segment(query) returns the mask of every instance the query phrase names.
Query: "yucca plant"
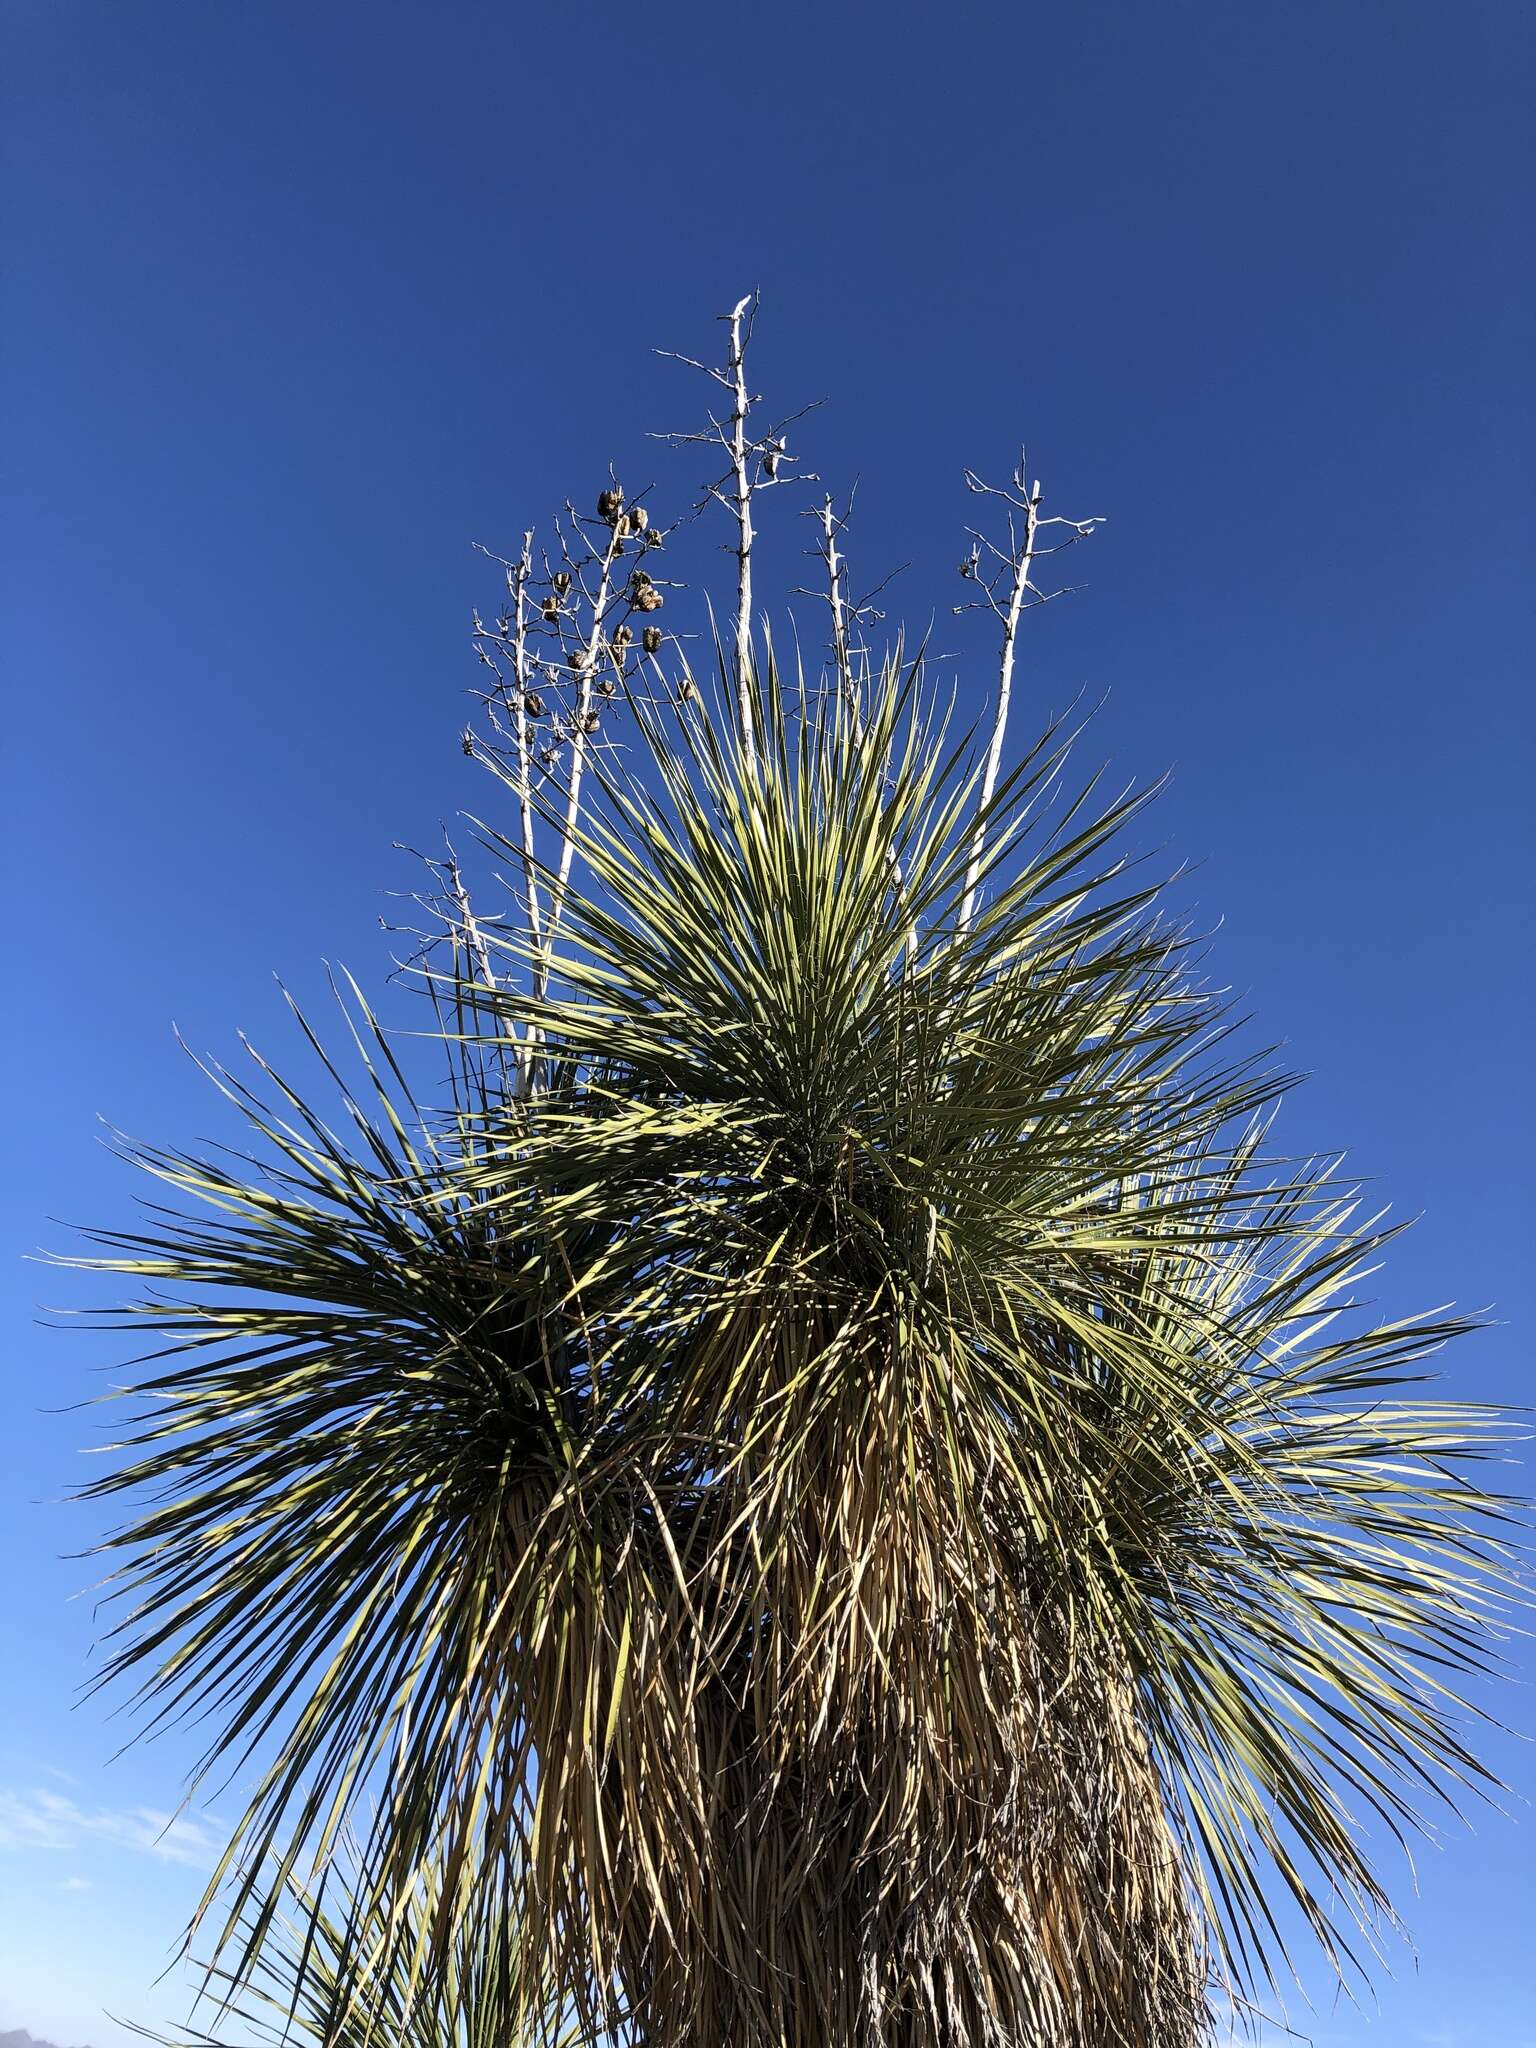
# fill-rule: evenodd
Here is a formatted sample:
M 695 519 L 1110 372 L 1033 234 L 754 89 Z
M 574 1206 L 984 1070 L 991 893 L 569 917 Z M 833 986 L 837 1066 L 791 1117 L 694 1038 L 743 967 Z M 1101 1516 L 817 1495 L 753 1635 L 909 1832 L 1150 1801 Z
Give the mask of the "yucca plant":
M 521 921 L 476 917 L 456 862 L 447 868 L 449 946 L 425 967 L 453 1099 L 423 1101 L 357 990 L 346 991 L 363 1090 L 330 1065 L 339 1122 L 268 1068 L 258 1091 L 219 1077 L 257 1135 L 253 1154 L 222 1163 L 136 1150 L 174 1200 L 136 1233 L 103 1233 L 101 1265 L 155 1283 L 131 1317 L 157 1333 L 121 1456 L 96 1491 L 139 1501 L 113 1546 L 126 1603 L 105 1675 L 136 1678 L 152 1724 L 192 1714 L 213 1728 L 202 1768 L 250 1766 L 253 1788 L 201 1920 L 233 2001 L 278 1970 L 319 2041 L 406 2041 L 498 1926 L 497 2029 L 685 2048 L 1184 2048 L 1207 2035 L 1216 1991 L 1246 1995 L 1287 1963 L 1277 1892 L 1343 1971 L 1388 1907 L 1360 1823 L 1410 1834 L 1427 1802 L 1482 1783 L 1457 1682 L 1491 1662 L 1509 1506 L 1479 1478 L 1501 1419 L 1423 1392 L 1423 1359 L 1463 1326 L 1445 1318 L 1371 1323 L 1352 1294 L 1393 1232 L 1362 1220 L 1331 1164 L 1271 1157 L 1267 1131 L 1286 1078 L 1249 1054 L 1123 838 L 1145 798 L 1071 794 L 1068 737 L 1055 728 L 1010 773 L 1002 757 L 1015 639 L 1048 522 L 1019 472 L 1009 542 L 961 567 L 1002 626 L 999 713 L 981 744 L 951 734 L 918 658 L 863 659 L 831 503 L 822 515 L 833 640 L 826 673 L 784 675 L 750 632 L 751 494 L 786 477 L 783 430 L 748 433 L 743 304 L 730 319 L 727 502 L 738 515 L 738 633 L 707 687 L 641 618 L 660 609 L 656 528 L 605 489 L 591 542 L 536 578 L 531 543 L 507 564 L 509 610 L 479 637 L 500 744 L 476 742 L 513 792 L 513 824 L 483 830 L 523 874 Z M 336 1910 L 321 1895 L 335 1860 L 352 1873 Z

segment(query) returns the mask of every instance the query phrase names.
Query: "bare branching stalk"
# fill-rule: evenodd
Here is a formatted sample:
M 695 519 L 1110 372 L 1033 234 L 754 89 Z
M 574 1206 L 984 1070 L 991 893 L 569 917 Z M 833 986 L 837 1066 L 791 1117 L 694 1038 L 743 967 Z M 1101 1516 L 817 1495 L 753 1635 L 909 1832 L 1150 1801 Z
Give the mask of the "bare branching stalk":
M 826 572 L 823 596 L 829 608 L 834 685 L 848 715 L 856 743 L 862 748 L 865 735 L 864 690 L 867 679 L 867 655 L 861 646 L 857 662 L 850 632 L 868 620 L 882 617 L 869 600 L 849 601 L 847 584 L 848 562 L 838 543 L 852 513 L 838 516 L 829 493 L 820 506 L 805 514 L 817 520 L 820 540 L 815 550 Z M 910 915 L 901 863 L 893 851 L 888 856 L 888 870 L 893 896 L 904 912 L 908 912 L 905 957 L 908 972 L 915 965 L 920 941 L 916 923 Z M 802 589 L 799 594 L 815 594 Z
M 829 494 L 818 507 L 808 508 L 804 515 L 817 521 L 818 541 L 811 551 L 823 566 L 823 583 L 818 590 L 798 585 L 795 595 L 819 598 L 828 605 L 831 638 L 829 643 L 836 691 L 852 715 L 855 734 L 862 735 L 864 720 L 864 694 L 870 674 L 870 651 L 863 635 L 868 626 L 884 621 L 885 615 L 873 602 L 907 565 L 903 564 L 889 572 L 876 586 L 858 598 L 850 596 L 848 559 L 840 543 L 852 517 L 852 495 L 844 512 L 839 514 Z
M 735 655 L 738 714 L 747 766 L 751 770 L 755 759 L 752 696 L 752 552 L 755 539 L 752 518 L 753 481 L 749 469 L 749 456 L 754 453 L 746 433 L 751 400 L 746 381 L 745 356 L 756 304 L 755 294 L 741 298 L 728 317 L 729 346 L 728 363 L 733 402 L 730 431 L 734 507 L 737 523 L 737 597 L 735 627 Z
M 494 998 L 500 988 L 483 932 L 475 916 L 457 855 L 450 844 L 445 868 L 453 909 L 454 923 L 473 969 L 476 982 Z M 496 1033 L 498 1040 L 504 1035 L 499 1018 Z
M 512 617 L 514 677 L 513 713 L 522 858 L 529 937 L 536 951 L 542 946 L 542 926 L 535 845 L 529 722 L 525 700 L 533 678 L 528 646 L 528 588 L 532 570 L 533 530 L 524 533 L 522 553 L 517 563 L 508 570 L 508 587 L 513 606 Z
M 529 529 L 515 561 L 480 549 L 504 570 L 509 604 L 492 624 L 475 615 L 473 642 L 477 657 L 495 681 L 478 694 L 488 714 L 488 737 L 466 730 L 463 749 L 489 764 L 514 791 L 518 817 L 517 834 L 501 841 L 520 871 L 521 944 L 511 941 L 504 926 L 470 958 L 488 958 L 497 945 L 516 952 L 525 967 L 532 1002 L 547 1000 L 575 860 L 584 774 L 601 724 L 639 680 L 642 655 L 653 663 L 663 639 L 655 616 L 664 602 L 664 588 L 646 566 L 667 541 L 641 498 L 628 503 L 612 471 L 592 516 L 569 504 L 554 524 L 555 556 L 543 552 L 541 573 L 535 572 L 535 534 Z M 519 1036 L 517 1094 L 524 1097 L 538 1087 L 541 1027 L 530 1021 Z M 459 936 L 458 914 L 449 908 L 450 937 Z M 633 550 L 635 565 L 621 574 L 621 559 Z
M 593 690 L 604 649 L 604 630 L 612 589 L 614 565 L 622 551 L 626 523 L 623 517 L 615 517 L 599 564 L 597 588 L 589 594 L 589 629 L 574 661 L 579 678 L 575 712 L 570 735 L 571 754 L 567 780 L 565 814 L 560 838 L 556 876 L 551 892 L 547 927 L 534 980 L 534 999 L 541 1002 L 547 995 L 553 963 L 553 951 L 567 898 L 580 810 L 580 793 L 593 712 Z
M 731 408 L 723 420 L 710 415 L 708 430 L 655 436 L 677 445 L 692 443 L 719 444 L 730 464 L 724 476 L 705 486 L 701 508 L 713 499 L 729 512 L 737 528 L 733 550 L 737 566 L 733 647 L 735 704 L 745 764 L 750 774 L 756 762 L 755 715 L 753 705 L 753 559 L 756 537 L 752 503 L 757 492 L 783 483 L 817 481 L 813 472 L 792 473 L 797 459 L 788 454 L 786 429 L 814 407 L 806 406 L 755 436 L 750 430 L 750 416 L 757 399 L 747 383 L 747 356 L 759 301 L 756 291 L 741 298 L 729 313 L 719 316 L 729 332 L 726 365 L 715 367 L 667 349 L 657 353 L 703 373 L 729 394 Z
M 525 907 L 529 941 L 536 956 L 542 958 L 543 935 L 534 828 L 530 731 L 526 702 L 532 674 L 528 645 L 528 586 L 532 571 L 533 530 L 524 531 L 522 555 L 508 573 L 508 588 L 512 603 L 513 654 L 515 685 L 513 693 L 513 723 Z M 536 1047 L 541 1034 L 536 1024 L 528 1023 L 519 1047 L 517 1078 L 519 1096 L 526 1095 L 532 1086 L 536 1067 Z
M 854 674 L 850 649 L 846 583 L 847 563 L 837 544 L 843 524 L 835 515 L 832 497 L 829 493 L 816 513 L 821 529 L 821 554 L 827 578 L 827 598 L 831 621 L 831 647 L 838 688 L 852 718 L 856 734 L 862 735 L 862 710 L 859 686 Z
M 1008 487 L 988 485 L 972 470 L 965 473 L 966 486 L 973 494 L 1000 500 L 1008 509 L 1008 546 L 1006 551 L 978 529 L 968 529 L 973 546 L 959 567 L 961 575 L 976 583 L 981 594 L 973 602 L 952 607 L 956 616 L 981 607 L 990 610 L 1001 626 L 998 680 L 992 727 L 977 796 L 977 821 L 973 835 L 958 926 L 962 935 L 972 925 L 986 853 L 986 820 L 997 786 L 1010 712 L 1018 631 L 1022 613 L 1068 593 L 1069 586 L 1042 593 L 1031 580 L 1036 562 L 1090 536 L 1103 522 L 1099 517 L 1080 521 L 1041 515 L 1042 487 L 1038 478 L 1030 485 L 1022 451 Z M 1040 533 L 1049 527 L 1068 527 L 1071 533 L 1050 547 L 1040 547 Z

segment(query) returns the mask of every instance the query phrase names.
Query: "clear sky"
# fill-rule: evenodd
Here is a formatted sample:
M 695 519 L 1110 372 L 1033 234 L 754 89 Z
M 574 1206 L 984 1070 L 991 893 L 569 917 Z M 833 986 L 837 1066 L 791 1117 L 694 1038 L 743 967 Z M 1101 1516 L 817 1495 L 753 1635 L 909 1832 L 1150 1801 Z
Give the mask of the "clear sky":
M 192 1752 L 187 1735 L 107 1761 L 127 1728 L 76 1696 L 89 1656 L 92 1516 L 60 1505 L 97 1421 L 56 1410 L 95 1389 L 108 1352 L 37 1327 L 38 1304 L 73 1292 L 18 1257 L 67 1234 L 48 1219 L 123 1220 L 132 1189 L 97 1141 L 95 1117 L 176 1143 L 229 1132 L 170 1032 L 226 1055 L 238 1029 L 290 1046 L 271 973 L 314 995 L 323 957 L 381 976 L 387 891 L 412 882 L 393 840 L 422 844 L 483 789 L 459 755 L 469 606 L 497 597 L 471 542 L 501 546 L 617 459 L 627 480 L 698 481 L 642 435 L 693 420 L 700 395 L 650 348 L 707 349 L 712 315 L 753 285 L 764 292 L 758 379 L 784 407 L 825 397 L 806 439 L 829 481 L 863 480 L 856 550 L 869 579 L 910 558 L 890 607 L 934 633 L 971 705 L 985 671 L 950 620 L 967 463 L 1003 470 L 1022 435 L 1061 509 L 1109 515 L 1078 596 L 1031 622 L 1021 677 L 1023 723 L 1085 691 L 1105 703 L 1084 748 L 1124 778 L 1174 774 L 1158 820 L 1172 858 L 1203 861 L 1182 894 L 1219 931 L 1217 965 L 1311 1079 L 1284 1124 L 1294 1148 L 1338 1145 L 1418 1227 L 1380 1284 L 1383 1306 L 1493 1305 L 1503 1322 L 1449 1362 L 1465 1394 L 1523 1401 L 1530 1394 L 1532 709 L 1530 431 L 1533 23 L 1528 0 L 950 6 L 402 4 L 396 0 L 14 0 L 4 9 L 7 785 L 6 1224 L 0 1744 L 0 2026 L 104 2048 L 122 2038 L 101 2011 L 171 2017 L 177 1981 L 151 1986 L 218 1837 L 218 1803 L 159 1835 Z M 1515 2048 L 1534 2039 L 1533 1814 L 1521 1794 L 1421 1858 L 1412 1929 L 1374 2008 L 1290 2008 L 1319 2043 Z M 1528 1747 L 1496 1738 L 1494 1760 L 1528 1794 Z M 767 535 L 789 562 L 804 538 L 785 514 Z M 1533 1727 L 1527 1688 L 1505 1710 Z

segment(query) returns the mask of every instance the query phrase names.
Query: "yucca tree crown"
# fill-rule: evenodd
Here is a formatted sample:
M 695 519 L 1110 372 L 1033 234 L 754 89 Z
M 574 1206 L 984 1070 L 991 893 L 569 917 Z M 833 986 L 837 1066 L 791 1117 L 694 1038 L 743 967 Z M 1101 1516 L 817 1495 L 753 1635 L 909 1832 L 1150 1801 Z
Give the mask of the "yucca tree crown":
M 1478 1766 L 1460 1734 L 1455 1674 L 1481 1668 L 1501 1569 L 1501 1504 L 1476 1462 L 1497 1443 L 1499 1419 L 1418 1389 L 1422 1359 L 1463 1325 L 1347 1312 L 1388 1236 L 1327 1165 L 1267 1156 L 1269 1111 L 1287 1084 L 1236 1049 L 1231 1020 L 1121 848 L 1142 799 L 1071 790 L 1068 741 L 1053 729 L 1011 774 L 938 712 L 921 659 L 787 679 L 766 650 L 722 656 L 720 687 L 647 692 L 596 609 L 626 749 L 583 743 L 565 784 L 535 786 L 525 746 L 500 764 L 522 823 L 485 837 L 524 867 L 534 912 L 520 931 L 485 926 L 460 891 L 452 949 L 430 972 L 452 1106 L 423 1102 L 355 989 L 347 992 L 366 1088 L 331 1123 L 267 1069 L 263 1090 L 222 1079 L 259 1140 L 232 1165 L 142 1149 L 175 1208 L 136 1234 L 105 1233 L 103 1264 L 155 1282 L 136 1313 L 159 1333 L 137 1423 L 101 1492 L 137 1495 L 136 1516 L 113 1541 L 129 1606 L 107 1674 L 137 1677 L 152 1717 L 212 1720 L 207 1762 L 260 1760 L 248 1808 L 209 1892 L 217 1967 L 236 1986 L 269 1968 L 297 1899 L 301 1924 L 322 1929 L 321 1874 L 357 1827 L 345 1906 L 321 1932 L 284 1950 L 330 2040 L 405 2038 L 398 2017 L 496 1934 L 507 2034 L 612 2033 L 661 2048 L 1175 2048 L 1207 2032 L 1213 1984 L 1260 1985 L 1281 1961 L 1277 1887 L 1341 1967 L 1385 1905 L 1358 1822 L 1402 1829 Z M 557 836 L 542 858 L 527 831 L 541 808 Z

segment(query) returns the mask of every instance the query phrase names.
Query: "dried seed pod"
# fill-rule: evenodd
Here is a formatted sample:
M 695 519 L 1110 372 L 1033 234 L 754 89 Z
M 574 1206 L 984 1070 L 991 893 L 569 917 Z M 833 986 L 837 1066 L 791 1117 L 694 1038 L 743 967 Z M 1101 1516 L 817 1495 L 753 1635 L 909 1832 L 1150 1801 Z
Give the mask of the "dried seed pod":
M 678 686 L 678 696 L 680 701 L 687 701 L 694 696 L 694 686 L 690 677 L 685 674 L 680 680 Z
M 543 715 L 545 707 L 542 699 L 537 693 L 527 692 L 523 699 L 525 711 L 530 718 L 537 719 Z
M 601 697 L 612 698 L 616 693 L 617 685 L 611 676 L 604 676 L 598 680 L 595 686 L 597 692 Z
M 628 522 L 630 531 L 636 535 L 645 533 L 649 524 L 649 513 L 643 505 L 636 505 L 629 511 Z
M 589 710 L 579 716 L 577 723 L 583 733 L 590 734 L 597 731 L 599 724 L 599 713 L 595 710 Z
M 626 624 L 621 623 L 615 630 L 612 636 L 613 645 L 618 648 L 628 647 L 633 638 L 633 630 Z
M 568 571 L 558 571 L 552 578 L 552 584 L 555 592 L 562 597 L 568 594 L 572 586 L 572 577 Z
M 578 672 L 585 670 L 590 664 L 591 656 L 589 650 L 584 647 L 579 647 L 572 650 L 568 658 L 571 669 Z
M 659 652 L 662 644 L 662 631 L 659 626 L 649 625 L 643 629 L 642 644 L 645 652 L 649 655 L 654 655 Z
M 635 606 L 644 612 L 652 612 L 660 608 L 664 602 L 663 593 L 652 585 L 646 584 L 637 589 L 634 598 Z
M 646 531 L 644 538 L 647 547 L 661 547 L 663 537 L 659 530 L 653 528 Z
M 474 738 L 472 730 L 466 726 L 461 736 L 461 748 L 464 756 L 472 756 L 474 751 Z
M 558 621 L 559 615 L 559 608 L 558 601 L 554 596 L 550 596 L 544 602 L 541 608 L 543 617 L 547 622 L 554 623 Z
M 597 515 L 610 525 L 616 525 L 622 510 L 622 493 L 615 488 L 609 488 L 600 493 L 597 500 Z

